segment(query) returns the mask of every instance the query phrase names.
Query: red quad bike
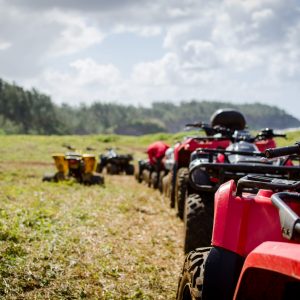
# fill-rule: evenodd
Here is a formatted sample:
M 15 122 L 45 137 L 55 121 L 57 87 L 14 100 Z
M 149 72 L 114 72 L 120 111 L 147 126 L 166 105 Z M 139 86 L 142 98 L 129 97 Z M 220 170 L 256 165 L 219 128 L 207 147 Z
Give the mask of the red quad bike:
M 177 214 L 182 220 L 183 218 L 185 201 L 187 193 L 192 193 L 188 180 L 188 165 L 189 167 L 191 153 L 198 148 L 221 149 L 225 149 L 231 142 L 231 137 L 235 130 L 244 130 L 246 123 L 244 116 L 238 111 L 231 109 L 219 109 L 210 117 L 211 125 L 203 123 L 189 124 L 186 125 L 200 128 L 205 131 L 207 136 L 200 136 L 188 137 L 181 143 L 174 147 L 174 165 L 171 174 L 170 201 L 170 205 L 172 208 L 176 207 Z
M 268 175 L 279 178 L 288 179 L 300 179 L 299 167 L 292 166 L 292 161 L 287 157 L 280 159 L 268 160 L 262 159 L 263 153 L 259 151 L 255 144 L 256 140 L 263 141 L 265 129 L 253 138 L 248 131 L 243 130 L 234 133 L 233 137 L 238 140 L 225 149 L 197 149 L 191 156 L 191 161 L 189 167 L 189 184 L 193 193 L 188 194 L 185 202 L 183 223 L 184 221 L 184 233 L 183 237 L 184 251 L 186 253 L 196 248 L 210 245 L 213 222 L 214 202 L 214 194 L 221 184 L 231 179 L 237 182 L 240 178 L 249 174 L 255 174 Z M 285 137 L 285 135 L 279 135 L 272 132 L 267 135 L 266 139 L 271 141 L 270 137 Z
M 164 161 L 165 154 L 168 148 L 169 150 L 169 145 L 168 145 L 162 141 L 156 141 L 149 145 L 147 149 L 148 159 L 138 161 L 138 171 L 135 176 L 138 182 L 142 182 L 143 181 L 147 183 L 149 187 L 153 187 L 155 189 L 159 188 L 160 178 L 160 174 L 166 171 Z
M 186 256 L 181 276 L 179 280 L 177 292 L 177 300 L 194 300 L 198 299 L 209 300 L 221 299 L 273 300 L 295 300 L 300 298 L 300 181 L 290 180 L 258 175 L 249 175 L 239 179 L 237 186 L 233 179 L 220 186 L 215 196 L 215 204 L 214 223 L 211 247 L 199 248 L 192 251 Z M 293 146 L 267 150 L 265 153 L 267 158 L 300 153 L 300 142 Z M 254 193 L 248 191 L 259 190 Z
M 150 163 L 152 169 L 150 173 L 150 185 L 155 189 L 159 189 L 162 193 L 161 177 L 165 176 L 164 175 L 167 171 L 165 164 L 165 155 L 168 150 L 171 147 L 165 143 L 161 141 L 157 141 L 159 142 L 155 142 L 148 147 L 147 151 L 149 159 L 149 163 Z

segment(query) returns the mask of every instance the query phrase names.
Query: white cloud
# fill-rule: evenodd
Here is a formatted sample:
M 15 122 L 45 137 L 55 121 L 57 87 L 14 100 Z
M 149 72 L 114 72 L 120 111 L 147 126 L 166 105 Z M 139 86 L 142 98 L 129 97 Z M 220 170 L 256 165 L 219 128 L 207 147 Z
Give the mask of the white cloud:
M 120 78 L 120 72 L 116 67 L 111 64 L 107 64 L 103 65 L 98 64 L 90 58 L 86 58 L 88 59 L 83 59 L 72 62 L 70 66 L 75 69 L 76 73 L 76 78 L 75 82 L 82 87 L 83 85 L 95 83 L 99 85 L 112 85 L 118 82 Z
M 3 41 L 0 40 L 0 51 L 3 50 L 5 50 L 11 47 L 13 45 L 9 42 Z
M 38 86 L 42 88 L 42 90 L 52 95 L 56 100 L 56 102 L 63 103 L 68 103 L 72 105 L 77 104 L 81 102 L 90 103 L 98 99 L 110 100 L 117 99 L 119 95 L 116 91 L 115 86 L 123 84 L 118 68 L 110 64 L 99 64 L 89 58 L 78 60 L 70 63 L 68 71 L 60 71 L 53 69 L 47 69 L 36 81 L 27 81 L 26 86 Z
M 52 95 L 56 102 L 68 101 L 72 102 L 91 101 L 98 99 L 112 101 L 116 99 L 137 103 L 159 99 L 171 99 L 178 100 L 192 98 L 211 99 L 268 101 L 283 107 L 282 99 L 289 95 L 290 99 L 298 99 L 300 72 L 300 5 L 297 0 L 220 0 L 206 1 L 194 0 L 146 1 L 120 0 L 102 1 L 92 0 L 88 3 L 80 1 L 55 0 L 51 1 L 29 0 L 0 0 L 1 4 L 6 9 L 0 12 L 0 77 L 16 80 L 21 83 L 32 84 Z
M 161 86 L 165 85 L 172 84 L 172 77 L 174 74 L 178 74 L 179 69 L 178 60 L 176 54 L 168 53 L 162 59 L 157 61 L 140 63 L 134 66 L 132 76 L 132 80 L 137 84 L 141 84 L 147 86 Z
M 217 52 L 214 45 L 211 42 L 199 40 L 190 40 L 183 46 L 184 58 L 184 68 L 199 70 L 204 69 L 204 70 L 213 69 L 219 66 L 219 60 L 217 56 Z
M 114 28 L 113 33 L 121 34 L 124 33 L 134 33 L 143 37 L 150 37 L 157 36 L 161 34 L 162 30 L 160 26 L 126 26 L 123 24 L 119 24 L 121 25 L 118 25 Z
M 52 23 L 57 23 L 62 26 L 58 36 L 50 50 L 52 55 L 66 55 L 75 53 L 90 47 L 101 42 L 105 36 L 97 27 L 87 25 L 87 21 L 83 18 L 77 15 L 63 13 L 55 10 L 47 14 L 47 20 Z

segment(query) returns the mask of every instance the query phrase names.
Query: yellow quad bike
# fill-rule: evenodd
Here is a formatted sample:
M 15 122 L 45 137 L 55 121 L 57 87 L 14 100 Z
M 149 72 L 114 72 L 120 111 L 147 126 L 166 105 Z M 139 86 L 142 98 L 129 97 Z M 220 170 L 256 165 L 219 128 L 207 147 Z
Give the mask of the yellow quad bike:
M 60 182 L 58 181 L 68 180 L 72 178 L 76 179 L 80 183 L 89 185 L 94 184 L 104 185 L 104 177 L 99 174 L 95 172 L 96 166 L 96 155 L 87 153 L 82 154 L 80 151 L 76 151 L 73 147 L 63 145 L 72 151 L 64 153 L 56 153 L 52 155 L 56 166 L 57 172 L 53 174 L 45 174 L 42 180 L 45 181 Z

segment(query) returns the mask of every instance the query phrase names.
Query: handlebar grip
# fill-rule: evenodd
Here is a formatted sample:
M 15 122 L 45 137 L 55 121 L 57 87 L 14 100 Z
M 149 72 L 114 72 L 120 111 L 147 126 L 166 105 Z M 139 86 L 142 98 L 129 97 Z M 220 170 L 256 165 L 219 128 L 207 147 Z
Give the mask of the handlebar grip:
M 274 137 L 281 137 L 286 138 L 286 134 L 274 134 Z
M 265 152 L 265 156 L 268 158 L 274 158 L 278 157 L 283 156 L 294 154 L 299 154 L 300 152 L 300 146 L 297 142 L 297 144 L 293 146 L 282 147 L 280 148 L 271 148 L 266 150 Z
M 201 128 L 205 125 L 202 123 L 189 123 L 184 125 L 187 127 L 194 127 Z

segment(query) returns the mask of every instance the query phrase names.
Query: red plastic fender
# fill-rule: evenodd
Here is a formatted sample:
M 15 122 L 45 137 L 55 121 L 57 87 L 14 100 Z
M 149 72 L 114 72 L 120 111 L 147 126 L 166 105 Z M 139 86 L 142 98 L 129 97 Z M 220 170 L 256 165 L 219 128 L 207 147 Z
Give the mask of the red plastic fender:
M 197 149 L 198 148 L 218 149 L 217 148 L 225 149 L 229 146 L 230 142 L 230 140 L 201 140 L 201 141 L 194 138 L 189 138 L 185 140 L 181 143 L 181 144 L 174 148 L 174 158 L 177 163 L 180 159 L 180 153 L 182 150 L 191 153 Z
M 286 241 L 282 236 L 278 210 L 271 202 L 270 197 L 273 192 L 266 190 L 260 190 L 257 195 L 249 194 L 243 194 L 242 197 L 235 196 L 236 186 L 233 180 L 232 180 L 221 185 L 215 195 L 215 204 L 214 223 L 212 239 L 212 245 L 221 247 L 246 257 L 252 250 L 265 241 L 275 241 L 282 242 Z M 293 208 L 299 215 L 300 211 L 300 207 L 294 205 Z
M 274 140 L 275 139 L 265 139 L 267 140 L 256 141 L 255 144 L 260 152 L 264 152 L 266 149 L 271 148 L 276 148 L 276 144 Z
M 300 244 L 293 243 L 273 242 L 264 242 L 252 251 L 247 257 L 243 266 L 237 285 L 235 292 L 234 299 L 244 299 L 246 294 L 247 295 L 246 299 L 252 299 L 248 294 L 258 295 L 262 296 L 262 291 L 268 295 L 273 295 L 271 299 L 283 299 L 282 295 L 284 292 L 287 281 L 288 282 L 300 281 Z

